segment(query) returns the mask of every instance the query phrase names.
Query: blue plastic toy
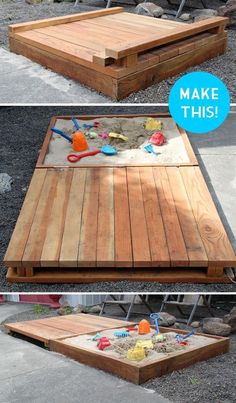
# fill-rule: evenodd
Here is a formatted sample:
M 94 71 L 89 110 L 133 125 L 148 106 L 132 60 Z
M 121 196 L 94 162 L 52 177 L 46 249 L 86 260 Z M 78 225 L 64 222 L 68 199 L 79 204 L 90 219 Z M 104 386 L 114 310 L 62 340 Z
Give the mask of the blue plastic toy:
M 156 333 L 158 334 L 160 333 L 159 329 L 159 325 L 158 321 L 160 320 L 160 314 L 158 313 L 151 313 L 150 316 L 151 321 L 153 321 L 156 327 Z
M 79 130 L 81 129 L 81 127 L 77 121 L 75 117 L 72 116 L 71 119 L 76 129 Z
M 155 155 L 156 156 L 160 153 L 156 153 L 153 148 L 152 144 L 147 144 L 149 145 L 144 146 L 144 149 L 149 153 L 151 153 Z
M 96 341 L 102 338 L 103 336 L 101 334 L 97 333 L 92 339 L 94 341 Z
M 177 334 L 175 337 L 178 343 L 179 342 L 180 342 L 188 338 L 194 334 L 194 331 L 193 331 L 189 332 L 189 333 L 185 335 Z
M 50 129 L 55 133 L 60 135 L 67 140 L 72 143 L 73 143 L 73 141 L 72 137 L 71 137 L 59 129 L 58 129 L 54 127 Z
M 115 336 L 119 338 L 128 337 L 129 336 L 129 332 L 127 331 L 116 331 L 114 334 Z

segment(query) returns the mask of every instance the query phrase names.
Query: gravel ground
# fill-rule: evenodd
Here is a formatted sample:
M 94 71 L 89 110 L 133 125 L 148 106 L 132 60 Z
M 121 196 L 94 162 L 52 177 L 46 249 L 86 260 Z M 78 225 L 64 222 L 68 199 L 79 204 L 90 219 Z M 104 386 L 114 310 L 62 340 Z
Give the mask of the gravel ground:
M 198 363 L 189 367 L 149 381 L 141 386 L 155 391 L 165 397 L 177 403 L 201 402 L 206 403 L 210 402 L 219 403 L 231 403 L 236 401 L 235 373 L 236 355 L 236 334 L 230 335 L 230 352 L 209 360 Z M 220 317 L 224 316 L 232 307 L 229 301 L 235 302 L 235 296 L 224 297 L 223 305 L 213 300 L 214 307 L 213 312 L 215 316 Z M 33 310 L 10 316 L 4 323 L 16 322 L 26 320 L 31 320 L 46 317 L 45 315 L 34 315 Z M 134 310 L 140 314 L 131 316 L 131 320 L 137 322 L 143 318 L 142 312 L 148 313 L 143 305 L 136 305 Z M 105 314 L 116 318 L 121 318 L 121 312 L 118 307 L 108 307 Z M 157 312 L 160 308 L 161 296 L 154 296 L 149 298 L 152 306 Z M 198 308 L 195 319 L 200 320 L 209 315 L 208 311 L 204 308 Z M 178 311 L 171 305 L 169 312 L 179 317 Z M 173 327 L 188 329 L 192 329 L 183 324 L 179 323 Z M 52 310 L 48 316 L 56 316 L 57 312 Z M 0 324 L 0 330 L 5 331 L 3 324 Z M 188 308 L 185 308 L 185 312 L 188 313 Z M 196 330 L 201 332 L 201 329 Z
M 170 90 L 174 83 L 178 79 L 183 75 L 188 72 L 201 70 L 213 73 L 223 80 L 230 90 L 232 102 L 236 102 L 236 49 L 235 45 L 236 39 L 236 30 L 228 30 L 229 40 L 229 45 L 227 53 L 221 56 L 208 61 L 198 66 L 189 69 L 184 73 L 169 79 L 165 80 L 158 84 L 152 86 L 145 90 L 142 90 L 126 98 L 121 102 L 140 103 L 167 103 Z M 7 28 L 9 24 L 38 19 L 70 14 L 77 12 L 89 11 L 98 8 L 104 7 L 105 3 L 101 0 L 94 1 L 90 0 L 86 0 L 75 9 L 71 3 L 53 3 L 49 5 L 43 3 L 31 6 L 21 0 L 0 0 L 0 43 L 6 48 L 8 48 L 8 41 Z M 209 7 L 217 9 L 223 3 L 219 0 L 213 0 L 209 3 Z M 127 11 L 134 12 L 134 6 L 120 3 L 114 5 L 123 5 Z M 158 4 L 166 8 L 170 8 L 166 0 L 159 0 Z M 186 8 L 185 11 L 192 10 Z
M 39 150 L 43 141 L 50 118 L 54 115 L 72 114 L 125 113 L 150 113 L 160 111 L 165 111 L 167 107 L 153 107 L 155 106 L 143 107 L 139 106 L 133 107 L 115 106 L 117 107 L 104 107 L 100 106 L 92 107 L 78 107 L 73 106 L 71 107 L 1 107 L 0 120 L 1 131 L 3 134 L 0 141 L 0 172 L 7 172 L 13 179 L 12 189 L 10 192 L 0 195 L 0 226 L 1 230 L 0 245 L 0 261 L 2 261 L 29 184 L 34 170 Z M 231 284 L 208 284 L 204 285 L 190 284 L 163 284 L 144 282 L 132 282 L 128 281 L 108 282 L 104 282 L 88 284 L 54 284 L 50 285 L 44 284 L 8 284 L 6 281 L 6 267 L 0 262 L 0 290 L 3 292 L 66 292 L 70 291 L 93 292 L 138 292 L 142 291 L 149 292 L 182 292 L 188 290 L 188 292 L 231 292 L 235 291 L 235 285 Z

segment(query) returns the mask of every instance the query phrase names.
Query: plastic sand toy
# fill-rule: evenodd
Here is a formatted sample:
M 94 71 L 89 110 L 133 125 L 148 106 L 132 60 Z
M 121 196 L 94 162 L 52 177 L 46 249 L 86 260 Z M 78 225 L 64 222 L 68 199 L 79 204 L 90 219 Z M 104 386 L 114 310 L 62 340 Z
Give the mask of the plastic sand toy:
M 138 340 L 135 346 L 136 347 L 140 347 L 152 349 L 153 348 L 153 344 L 152 340 Z
M 129 349 L 127 353 L 127 359 L 134 361 L 140 361 L 144 359 L 146 357 L 144 347 L 140 346 L 135 346 L 133 349 Z
M 154 133 L 151 137 L 149 141 L 154 145 L 159 146 L 161 146 L 167 142 L 167 141 L 164 135 L 160 132 L 155 132 L 157 133 Z
M 138 331 L 139 334 L 146 334 L 150 333 L 151 328 L 150 327 L 150 323 L 145 319 L 144 319 L 139 322 Z
M 160 334 L 159 328 L 159 324 L 158 322 L 160 319 L 160 314 L 158 313 L 151 313 L 150 316 L 151 321 L 153 321 L 156 327 L 156 333 L 159 334 Z
M 111 344 L 108 338 L 107 337 L 103 337 L 99 339 L 97 345 L 97 346 L 99 350 L 103 350 L 108 347 L 112 345 Z
M 109 135 L 109 137 L 114 138 L 120 139 L 127 142 L 129 140 L 128 137 L 121 134 L 116 133 L 112 132 L 110 132 Z
M 78 155 L 74 154 L 70 154 L 67 156 L 67 160 L 70 162 L 74 163 L 85 157 L 90 156 L 92 156 L 101 153 L 112 156 L 117 154 L 117 150 L 113 147 L 109 145 L 106 145 L 101 148 L 102 149 L 87 152 L 87 153 L 80 154 Z
M 185 335 L 177 334 L 175 337 L 178 343 L 184 344 L 182 342 L 193 335 L 194 335 L 194 331 L 192 331 L 190 332 L 189 333 Z
M 80 131 L 76 131 L 71 137 L 59 129 L 55 128 L 50 129 L 55 133 L 59 134 L 61 136 L 67 140 L 71 143 L 72 143 L 73 150 L 79 152 L 87 150 L 89 148 L 87 142 L 85 135 L 81 132 Z
M 153 341 L 158 342 L 156 343 L 161 342 L 159 343 L 166 341 L 166 336 L 165 336 L 162 334 L 157 334 L 153 336 Z
M 94 131 L 90 131 L 88 134 L 90 139 L 93 139 L 98 137 L 98 134 Z
M 155 152 L 152 145 L 151 144 L 147 144 L 149 145 L 144 146 L 144 149 L 149 153 L 151 153 L 157 156 L 159 154 Z
M 97 333 L 92 339 L 92 341 L 97 341 L 103 337 L 101 334 Z
M 151 118 L 147 118 L 145 129 L 149 131 L 160 130 L 162 129 L 163 125 L 163 124 L 160 120 L 156 120 L 156 119 L 149 117 Z
M 129 332 L 127 331 L 116 331 L 114 334 L 114 336 L 119 337 L 117 338 L 128 337 L 129 336 Z
M 99 136 L 103 139 L 107 139 L 109 135 L 108 133 L 102 132 L 104 133 L 100 133 Z

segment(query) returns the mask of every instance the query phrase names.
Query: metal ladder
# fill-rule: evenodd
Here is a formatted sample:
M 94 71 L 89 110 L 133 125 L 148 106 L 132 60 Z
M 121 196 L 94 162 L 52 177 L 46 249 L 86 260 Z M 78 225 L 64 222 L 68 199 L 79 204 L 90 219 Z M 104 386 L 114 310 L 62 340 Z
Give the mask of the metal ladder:
M 187 319 L 178 318 L 177 321 L 187 323 L 185 324 L 190 325 L 192 321 L 198 306 L 201 296 L 203 299 L 204 305 L 208 310 L 212 317 L 214 315 L 211 309 L 211 295 L 198 294 L 196 299 L 195 302 L 191 303 L 183 302 L 182 299 L 183 294 L 174 295 L 166 294 L 163 300 L 160 310 L 160 312 L 162 312 L 165 306 L 168 305 L 173 305 L 177 307 L 177 308 L 183 317 L 184 313 L 182 309 L 182 306 L 192 306 L 192 309 L 189 318 Z
M 153 311 L 151 307 L 147 301 L 146 300 L 146 295 L 140 295 L 140 294 L 132 296 L 132 300 L 130 301 L 122 300 L 123 296 L 120 296 L 118 300 L 117 296 L 111 294 L 107 294 L 105 297 L 100 313 L 100 316 L 102 316 L 107 305 L 118 305 L 121 309 L 126 315 L 125 320 L 128 321 L 130 317 L 134 305 L 137 297 L 139 297 L 144 305 L 145 305 L 150 312 L 153 313 Z

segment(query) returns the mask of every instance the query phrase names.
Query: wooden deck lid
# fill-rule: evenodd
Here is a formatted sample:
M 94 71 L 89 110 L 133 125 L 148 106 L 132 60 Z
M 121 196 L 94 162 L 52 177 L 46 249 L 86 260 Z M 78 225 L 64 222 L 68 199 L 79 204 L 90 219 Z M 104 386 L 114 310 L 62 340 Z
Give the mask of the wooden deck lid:
M 228 267 L 236 264 L 236 257 L 200 170 L 199 167 L 144 167 L 114 168 L 48 169 L 40 168 L 35 171 L 13 234 L 4 259 L 5 263 L 8 267 L 100 267 L 136 267 L 171 267 L 185 266 L 200 267 L 215 266 Z

